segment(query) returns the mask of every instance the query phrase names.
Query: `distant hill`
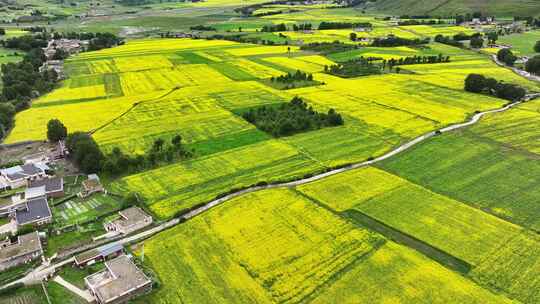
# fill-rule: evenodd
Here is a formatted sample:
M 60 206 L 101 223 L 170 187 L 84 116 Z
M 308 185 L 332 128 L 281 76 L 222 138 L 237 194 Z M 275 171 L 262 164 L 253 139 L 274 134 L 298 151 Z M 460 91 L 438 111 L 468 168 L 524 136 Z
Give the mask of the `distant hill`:
M 409 14 L 421 15 L 421 14 L 444 15 L 480 11 L 486 14 L 506 17 L 519 16 L 540 16 L 540 0 L 377 0 L 371 5 L 373 9 L 381 12 L 398 15 Z

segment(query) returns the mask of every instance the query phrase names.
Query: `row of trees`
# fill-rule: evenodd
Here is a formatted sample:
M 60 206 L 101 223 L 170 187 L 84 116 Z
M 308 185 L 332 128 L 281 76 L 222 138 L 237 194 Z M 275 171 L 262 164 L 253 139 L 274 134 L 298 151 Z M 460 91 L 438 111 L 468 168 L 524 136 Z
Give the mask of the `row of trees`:
M 184 159 L 192 156 L 194 151 L 188 151 L 184 146 L 180 135 L 173 136 L 169 144 L 163 138 L 157 138 L 153 143 L 152 147 L 143 155 L 138 155 L 134 156 L 123 153 L 120 148 L 116 147 L 108 154 L 103 153 L 95 141 L 90 134 L 82 132 L 77 132 L 67 135 L 67 129 L 57 118 L 49 121 L 47 128 L 47 136 L 50 141 L 55 141 L 66 139 L 66 146 L 70 152 L 70 157 L 80 170 L 86 173 L 105 173 L 111 176 L 116 176 L 128 173 L 133 173 L 152 168 L 161 163 L 169 163 L 179 159 Z
M 260 30 L 263 32 L 281 32 L 286 31 L 288 30 L 287 26 L 283 23 L 280 24 L 264 25 L 262 29 Z
M 411 39 L 403 38 L 395 36 L 389 36 L 391 37 L 381 38 L 375 38 L 372 43 L 371 45 L 375 47 L 389 47 L 404 46 L 408 46 L 426 44 L 430 42 L 430 38 L 421 39 L 417 38 L 415 39 Z
M 288 103 L 282 104 L 278 106 L 264 106 L 252 109 L 242 114 L 244 119 L 253 124 L 259 129 L 264 131 L 276 137 L 288 136 L 296 133 L 319 129 L 325 127 L 343 125 L 344 121 L 340 114 L 331 108 L 326 114 L 316 112 L 312 107 L 307 105 L 300 97 L 295 97 Z
M 332 42 L 317 42 L 301 45 L 300 48 L 301 50 L 317 52 L 325 54 L 335 53 L 349 51 L 360 48 L 359 46 L 338 41 Z
M 428 64 L 445 63 L 450 62 L 450 56 L 445 56 L 442 54 L 437 55 L 429 56 L 411 56 L 403 58 L 403 57 L 398 59 L 392 58 L 388 60 L 383 60 L 383 67 L 388 66 L 390 70 L 395 66 L 403 65 L 422 64 Z
M 293 31 L 308 31 L 312 30 L 312 24 L 308 23 L 303 23 L 305 24 L 293 24 Z
M 419 25 L 431 25 L 442 24 L 446 24 L 446 21 L 442 20 L 438 19 L 440 20 L 406 20 L 400 21 L 399 20 L 398 25 L 402 26 Z
M 499 81 L 493 78 L 488 78 L 482 75 L 478 74 L 469 74 L 465 80 L 465 90 L 469 92 L 485 94 L 493 96 L 512 101 L 516 101 L 522 99 L 526 94 L 526 90 L 519 86 Z
M 193 151 L 189 151 L 183 146 L 181 135 L 176 135 L 168 142 L 161 138 L 155 139 L 151 148 L 143 155 L 139 155 L 133 156 L 125 154 L 117 147 L 113 148 L 112 152 L 105 155 L 101 168 L 104 173 L 114 176 L 130 173 L 134 173 L 155 167 L 161 163 L 170 163 L 177 160 L 189 158 L 193 155 Z
M 328 22 L 324 21 L 319 24 L 318 28 L 319 30 L 340 29 L 362 28 L 371 28 L 372 24 L 368 22 L 361 23 L 343 22 Z

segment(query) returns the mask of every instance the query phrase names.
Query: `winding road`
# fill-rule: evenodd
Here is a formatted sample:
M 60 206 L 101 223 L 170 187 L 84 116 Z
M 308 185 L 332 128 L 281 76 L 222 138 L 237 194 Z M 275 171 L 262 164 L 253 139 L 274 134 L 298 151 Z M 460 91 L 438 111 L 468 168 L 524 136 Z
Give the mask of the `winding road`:
M 214 200 L 184 215 L 180 218 L 176 218 L 163 223 L 151 229 L 121 239 L 110 243 L 118 243 L 126 245 L 142 241 L 143 240 L 205 212 L 212 208 L 237 197 L 250 193 L 268 189 L 283 188 L 293 187 L 319 180 L 341 173 L 363 167 L 369 166 L 385 160 L 405 151 L 416 145 L 442 133 L 445 133 L 468 127 L 478 123 L 483 116 L 506 111 L 518 105 L 536 98 L 540 97 L 540 93 L 526 95 L 522 100 L 511 103 L 501 108 L 476 113 L 472 118 L 465 122 L 451 125 L 436 131 L 429 132 L 401 145 L 393 150 L 381 156 L 374 159 L 350 165 L 310 177 L 284 183 L 259 186 L 250 187 Z M 1 287 L 0 289 L 5 288 L 18 283 L 22 283 L 26 285 L 39 283 L 42 280 L 53 275 L 57 269 L 67 264 L 74 262 L 74 256 L 52 264 L 44 264 L 38 267 L 22 278 L 9 283 Z

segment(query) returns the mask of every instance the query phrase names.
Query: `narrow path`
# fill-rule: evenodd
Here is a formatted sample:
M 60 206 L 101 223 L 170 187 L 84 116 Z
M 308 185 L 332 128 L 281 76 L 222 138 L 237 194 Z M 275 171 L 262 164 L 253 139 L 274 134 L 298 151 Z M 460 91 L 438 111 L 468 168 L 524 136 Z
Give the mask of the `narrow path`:
M 518 105 L 536 98 L 540 97 L 540 93 L 526 95 L 526 97 L 519 101 L 511 103 L 501 108 L 478 113 L 466 122 L 452 125 L 420 136 L 375 159 L 350 165 L 314 176 L 309 178 L 305 178 L 290 182 L 268 185 L 251 187 L 225 196 L 214 200 L 178 218 L 172 219 L 154 228 L 121 239 L 115 242 L 126 245 L 139 242 L 167 229 L 168 229 L 207 211 L 212 208 L 232 199 L 246 194 L 268 189 L 283 188 L 289 188 L 319 180 L 341 173 L 359 168 L 366 167 L 385 160 L 405 151 L 418 144 L 440 134 L 450 132 L 476 124 L 485 115 L 502 112 L 506 111 Z M 24 277 L 0 287 L 0 289 L 5 288 L 17 283 L 30 284 L 38 283 L 44 278 L 54 273 L 56 269 L 70 263 L 74 263 L 74 257 L 49 265 L 42 265 Z
M 88 302 L 90 303 L 95 301 L 94 297 L 90 294 L 88 290 L 83 290 L 76 286 L 65 280 L 60 276 L 55 276 L 57 277 L 54 277 L 53 281 L 61 285 L 65 288 L 82 298 Z
M 513 67 L 508 66 L 498 60 L 496 55 L 491 55 L 492 60 L 499 66 L 506 68 L 511 70 L 518 75 L 523 77 L 531 81 L 538 82 L 540 82 L 540 76 L 534 75 L 526 71 Z
M 156 98 L 154 98 L 137 102 L 134 103 L 131 107 L 121 114 L 102 125 L 94 129 L 88 133 L 93 134 L 106 127 L 110 125 L 119 119 L 130 113 L 133 110 L 140 105 L 143 104 L 151 102 L 158 101 L 168 96 L 177 90 L 181 89 L 179 88 L 173 88 L 164 94 Z

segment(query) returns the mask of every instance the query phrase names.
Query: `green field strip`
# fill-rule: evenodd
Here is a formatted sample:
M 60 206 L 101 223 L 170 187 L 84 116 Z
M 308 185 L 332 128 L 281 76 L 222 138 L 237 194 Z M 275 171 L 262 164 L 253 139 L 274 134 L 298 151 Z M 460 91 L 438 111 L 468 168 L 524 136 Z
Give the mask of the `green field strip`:
M 232 80 L 239 81 L 246 81 L 254 80 L 258 79 L 247 72 L 239 68 L 238 67 L 227 62 L 220 62 L 218 63 L 213 63 L 209 64 L 209 66 Z
M 463 274 L 469 273 L 472 269 L 472 265 L 465 261 L 452 255 L 417 238 L 392 227 L 358 210 L 347 210 L 342 213 L 344 217 L 348 218 L 354 223 L 360 226 L 381 234 L 395 242 L 406 246 L 421 253 L 440 264 L 448 268 Z
M 242 132 L 229 134 L 219 137 L 187 144 L 185 145 L 188 150 L 193 150 L 196 156 L 197 157 L 201 157 L 234 149 L 253 144 L 270 139 L 272 137 L 264 132 L 255 129 L 251 129 Z

